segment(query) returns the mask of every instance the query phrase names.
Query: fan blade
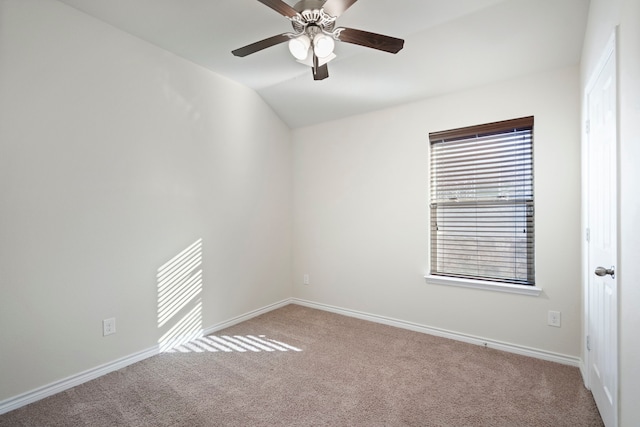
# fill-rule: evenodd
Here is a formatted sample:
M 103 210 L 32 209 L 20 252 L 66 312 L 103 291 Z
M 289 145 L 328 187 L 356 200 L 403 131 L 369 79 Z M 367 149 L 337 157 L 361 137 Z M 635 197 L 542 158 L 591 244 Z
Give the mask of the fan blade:
M 327 0 L 322 7 L 327 14 L 333 17 L 338 17 L 354 4 L 358 0 Z
M 312 71 L 314 80 L 321 80 L 325 79 L 329 77 L 328 68 L 327 64 L 320 66 L 319 65 L 318 57 L 314 54 Z
M 350 28 L 339 28 L 336 32 L 340 41 L 359 45 L 395 54 L 403 48 L 404 40 L 397 38 Z
M 251 44 L 238 49 L 232 51 L 232 54 L 239 57 L 244 57 L 251 54 L 267 48 L 284 42 L 290 40 L 289 35 L 285 34 L 280 34 Z
M 298 12 L 290 6 L 281 0 L 257 0 L 260 2 L 271 8 L 282 15 L 291 18 L 298 15 Z

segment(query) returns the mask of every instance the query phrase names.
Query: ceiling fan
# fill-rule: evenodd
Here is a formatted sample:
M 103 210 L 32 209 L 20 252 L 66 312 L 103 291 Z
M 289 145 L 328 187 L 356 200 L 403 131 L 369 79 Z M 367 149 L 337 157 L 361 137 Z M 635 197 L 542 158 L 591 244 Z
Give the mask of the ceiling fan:
M 285 33 L 276 35 L 232 51 L 233 55 L 243 57 L 284 42 L 288 42 L 291 54 L 301 63 L 311 67 L 314 80 L 322 80 L 329 77 L 327 63 L 336 57 L 333 51 L 335 44 L 335 40 L 367 47 L 395 54 L 403 48 L 404 40 L 397 38 L 355 29 L 341 27 L 335 28 L 335 20 L 358 0 L 301 0 L 292 7 L 281 0 L 257 0 L 289 19 L 294 29 L 294 33 Z

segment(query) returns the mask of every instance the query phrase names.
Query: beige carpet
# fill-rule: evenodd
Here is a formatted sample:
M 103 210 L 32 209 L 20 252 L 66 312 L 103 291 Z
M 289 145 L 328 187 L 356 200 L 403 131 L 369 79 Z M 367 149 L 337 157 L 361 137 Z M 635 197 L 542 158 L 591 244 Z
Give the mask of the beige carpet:
M 215 336 L 141 362 L 51 397 L 0 416 L 0 426 L 397 426 L 603 426 L 589 390 L 584 389 L 579 369 L 368 322 L 295 305 L 290 305 L 219 332 Z

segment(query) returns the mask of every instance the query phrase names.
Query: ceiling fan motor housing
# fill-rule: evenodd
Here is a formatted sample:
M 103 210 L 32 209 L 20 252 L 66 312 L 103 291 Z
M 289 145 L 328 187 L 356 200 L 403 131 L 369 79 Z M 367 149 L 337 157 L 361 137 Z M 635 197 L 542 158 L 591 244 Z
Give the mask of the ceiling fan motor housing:
M 326 0 L 301 0 L 293 6 L 293 10 L 294 9 L 300 13 L 301 13 L 305 10 L 311 10 L 315 9 L 320 10 L 324 4 Z
M 324 0 L 302 0 L 292 7 L 300 14 L 302 19 L 291 19 L 292 25 L 296 33 L 303 33 L 308 26 L 317 27 L 324 32 L 330 33 L 334 30 L 336 17 L 332 17 L 325 12 L 322 7 L 325 2 Z

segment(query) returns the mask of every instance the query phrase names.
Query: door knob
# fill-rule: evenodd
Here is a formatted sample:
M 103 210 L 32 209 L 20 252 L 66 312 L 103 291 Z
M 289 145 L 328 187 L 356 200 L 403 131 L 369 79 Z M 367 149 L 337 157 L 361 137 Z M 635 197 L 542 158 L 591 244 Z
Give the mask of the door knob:
M 599 276 L 611 275 L 612 278 L 615 278 L 615 269 L 613 265 L 609 270 L 605 268 L 600 266 L 596 268 L 595 273 L 598 277 Z

